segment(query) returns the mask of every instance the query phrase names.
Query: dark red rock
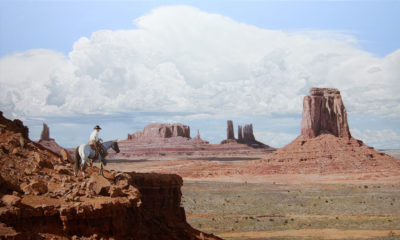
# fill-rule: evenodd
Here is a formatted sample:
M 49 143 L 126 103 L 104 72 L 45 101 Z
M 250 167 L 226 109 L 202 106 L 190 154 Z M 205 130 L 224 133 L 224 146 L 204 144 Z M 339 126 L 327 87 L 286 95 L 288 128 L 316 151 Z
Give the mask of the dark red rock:
M 343 137 L 350 138 L 351 136 L 349 129 L 347 118 L 347 113 L 340 94 L 339 90 L 332 88 L 311 88 L 310 92 L 310 96 L 305 96 L 303 102 L 303 110 L 301 126 L 301 135 L 309 138 L 313 138 L 323 133 L 329 133 L 337 137 Z

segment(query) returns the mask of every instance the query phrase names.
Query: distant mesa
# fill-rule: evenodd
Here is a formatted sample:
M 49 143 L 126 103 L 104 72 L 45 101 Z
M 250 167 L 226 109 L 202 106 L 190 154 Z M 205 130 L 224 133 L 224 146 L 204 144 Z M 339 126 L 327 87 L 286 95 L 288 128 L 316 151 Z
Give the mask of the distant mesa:
M 190 138 L 190 127 L 186 125 L 184 125 L 180 123 L 169 124 L 165 124 L 155 123 L 156 124 L 151 124 L 146 126 L 143 131 L 138 131 L 132 134 L 128 134 L 128 140 L 138 139 L 149 138 L 161 138 L 182 137 L 191 139 Z
M 186 125 L 179 123 L 170 124 L 154 123 L 155 124 L 150 124 L 144 127 L 143 131 L 137 131 L 132 134 L 128 134 L 127 142 L 152 143 L 161 144 L 180 144 L 184 145 L 189 144 L 209 144 L 209 142 L 204 140 L 200 138 L 200 133 L 198 130 L 198 134 L 193 140 L 190 136 L 190 127 Z
M 329 133 L 337 137 L 345 137 L 350 138 L 351 136 L 347 119 L 347 113 L 341 97 L 340 90 L 333 88 L 311 88 L 310 92 L 310 96 L 305 96 L 303 102 L 303 109 L 301 127 L 301 135 L 305 137 L 312 138 L 316 137 L 323 133 Z

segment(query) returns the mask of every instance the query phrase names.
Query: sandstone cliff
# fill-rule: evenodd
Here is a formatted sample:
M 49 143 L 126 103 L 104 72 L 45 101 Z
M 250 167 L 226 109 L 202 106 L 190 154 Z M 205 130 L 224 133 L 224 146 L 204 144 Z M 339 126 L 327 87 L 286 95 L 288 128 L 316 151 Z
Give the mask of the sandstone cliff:
M 62 162 L 57 154 L 28 139 L 28 129 L 18 120 L 11 121 L 0 115 L 0 239 L 79 239 L 86 238 L 97 239 L 101 238 L 130 239 L 220 239 L 214 236 L 206 234 L 194 229 L 186 222 L 184 209 L 180 205 L 182 180 L 180 176 L 172 174 L 136 173 L 124 173 L 113 171 L 105 171 L 105 179 L 98 174 L 98 168 L 93 167 L 86 170 L 88 178 L 74 177 L 73 173 L 72 164 Z
M 305 96 L 303 102 L 303 115 L 301 125 L 301 135 L 310 138 L 316 137 L 323 133 L 330 133 L 337 137 L 351 137 L 347 120 L 347 113 L 342 100 L 339 90 L 332 88 L 311 88 L 310 92 L 310 96 Z

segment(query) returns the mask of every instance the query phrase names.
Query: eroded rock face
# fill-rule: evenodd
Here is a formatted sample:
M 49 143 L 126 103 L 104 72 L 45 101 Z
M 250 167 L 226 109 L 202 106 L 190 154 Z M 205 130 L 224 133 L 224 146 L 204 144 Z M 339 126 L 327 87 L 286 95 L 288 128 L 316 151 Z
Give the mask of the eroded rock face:
M 313 138 L 323 133 L 329 133 L 337 137 L 343 137 L 350 138 L 351 136 L 349 129 L 347 118 L 347 113 L 340 94 L 339 90 L 332 88 L 311 88 L 310 92 L 310 96 L 305 96 L 303 102 L 303 111 L 301 125 L 301 135 L 309 138 Z
M 143 131 L 138 131 L 133 134 L 128 134 L 128 140 L 138 139 L 153 138 L 162 138 L 181 137 L 190 138 L 190 128 L 189 126 L 178 123 L 172 124 L 161 124 L 155 123 L 157 124 L 151 124 L 146 126 Z
M 227 139 L 235 139 L 234 132 L 233 124 L 232 120 L 228 120 L 227 123 Z

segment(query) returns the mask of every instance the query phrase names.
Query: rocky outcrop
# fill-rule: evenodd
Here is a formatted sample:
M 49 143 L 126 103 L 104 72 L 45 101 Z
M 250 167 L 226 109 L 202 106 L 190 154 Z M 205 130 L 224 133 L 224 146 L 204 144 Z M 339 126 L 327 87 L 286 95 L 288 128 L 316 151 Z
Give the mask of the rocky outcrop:
M 64 162 L 72 162 L 72 158 L 68 151 L 60 146 L 53 138 L 50 138 L 50 129 L 47 124 L 43 123 L 43 128 L 41 134 L 40 139 L 37 143 L 47 149 L 59 155 L 63 161 Z
M 256 140 L 253 133 L 253 125 L 251 124 L 246 124 L 244 127 L 243 136 L 244 134 L 243 141 L 246 143 L 251 143 L 249 144 L 256 142 Z
M 228 120 L 227 123 L 227 139 L 235 139 L 234 132 L 233 124 L 232 120 Z
M 190 128 L 189 126 L 178 123 L 172 124 L 161 124 L 155 123 L 157 124 L 151 124 L 146 126 L 143 131 L 138 131 L 133 134 L 128 134 L 128 140 L 138 139 L 155 138 L 164 138 L 179 137 L 190 138 Z
M 51 140 L 50 137 L 50 131 L 48 126 L 46 125 L 48 124 L 43 123 L 43 128 L 40 136 L 40 140 L 38 141 L 47 141 Z
M 251 147 L 254 148 L 262 148 L 266 149 L 270 152 L 274 151 L 276 149 L 256 140 L 253 133 L 253 125 L 251 124 L 246 124 L 243 129 L 239 124 L 238 129 L 238 139 L 234 138 L 233 126 L 233 122 L 229 119 L 227 122 L 227 136 L 228 138 L 222 141 L 221 140 L 221 144 L 235 144 L 237 143 L 242 144 L 246 144 Z
M 6 128 L 9 129 L 14 132 L 22 134 L 21 135 L 21 137 L 26 138 L 28 138 L 29 132 L 29 131 L 28 127 L 24 126 L 21 120 L 17 119 L 16 119 L 12 121 L 8 119 L 3 116 L 3 112 L 0 111 L 0 134 L 3 134 L 6 130 L 5 131 Z
M 220 239 L 212 235 L 203 233 L 191 227 L 186 221 L 185 212 L 181 205 L 181 187 L 183 182 L 181 177 L 173 174 L 137 173 L 124 173 L 113 171 L 104 171 L 105 178 L 98 174 L 99 169 L 95 167 L 86 168 L 87 178 L 74 177 L 72 164 L 62 162 L 57 154 L 22 136 L 26 128 L 22 125 L 16 126 L 13 121 L 8 121 L 0 115 L 1 128 L 0 145 L 0 239 L 112 239 Z M 24 138 L 24 144 L 21 144 L 20 138 Z
M 311 88 L 310 92 L 310 96 L 305 96 L 303 102 L 303 110 L 301 126 L 301 135 L 309 138 L 313 138 L 323 133 L 328 133 L 338 137 L 343 137 L 350 138 L 351 136 L 349 129 L 347 118 L 347 113 L 340 94 L 340 91 L 334 88 Z
M 238 141 L 241 142 L 243 141 L 243 135 L 242 126 L 240 125 L 238 125 Z

